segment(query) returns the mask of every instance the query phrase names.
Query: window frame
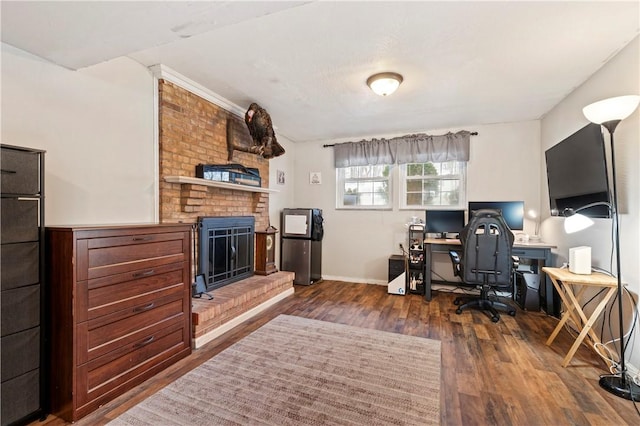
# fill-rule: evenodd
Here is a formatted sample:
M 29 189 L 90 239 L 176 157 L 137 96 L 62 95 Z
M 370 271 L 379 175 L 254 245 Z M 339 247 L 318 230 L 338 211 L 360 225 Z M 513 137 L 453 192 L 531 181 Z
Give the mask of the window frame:
M 413 163 L 401 164 L 398 168 L 399 180 L 398 191 L 398 204 L 400 210 L 415 210 L 438 209 L 446 210 L 449 209 L 466 209 L 467 191 L 467 162 L 463 161 L 449 160 L 450 161 L 438 162 L 429 161 L 422 163 Z M 458 194 L 458 204 L 436 205 L 413 205 L 407 204 L 407 183 L 409 179 L 416 180 L 421 180 L 424 182 L 425 178 L 428 180 L 440 181 L 450 179 L 457 176 L 460 183 Z M 435 164 L 450 163 L 458 163 L 461 170 L 460 175 L 433 175 L 433 177 L 426 177 L 424 174 L 420 177 L 411 178 L 407 176 L 407 166 L 414 164 L 425 164 L 430 163 Z
M 389 164 L 379 164 L 381 165 L 358 166 L 352 166 L 340 168 L 336 168 L 336 210 L 392 210 L 394 206 L 393 191 L 394 193 L 394 181 L 395 165 Z M 347 169 L 359 167 L 374 167 L 376 166 L 389 167 L 389 172 L 386 178 L 388 189 L 388 200 L 386 205 L 350 205 L 344 204 L 345 190 L 344 192 L 345 184 L 349 181 L 353 182 L 372 181 L 382 181 L 378 178 L 351 178 L 347 179 L 345 176 L 345 170 Z

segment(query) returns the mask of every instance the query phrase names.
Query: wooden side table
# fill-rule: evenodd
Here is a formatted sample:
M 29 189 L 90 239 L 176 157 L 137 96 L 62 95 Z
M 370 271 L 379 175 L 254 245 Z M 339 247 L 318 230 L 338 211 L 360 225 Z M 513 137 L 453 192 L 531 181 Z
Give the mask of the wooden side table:
M 550 345 L 570 318 L 581 331 L 562 362 L 561 366 L 566 367 L 583 341 L 587 334 L 593 339 L 593 346 L 601 340 L 591 328 L 604 309 L 608 302 L 617 290 L 617 278 L 597 272 L 588 275 L 574 274 L 567 269 L 544 267 L 541 269 L 550 277 L 566 308 L 566 312 L 562 316 L 560 321 L 545 344 Z M 609 288 L 588 319 L 578 301 L 588 287 L 595 288 Z M 580 287 L 575 295 L 573 286 Z

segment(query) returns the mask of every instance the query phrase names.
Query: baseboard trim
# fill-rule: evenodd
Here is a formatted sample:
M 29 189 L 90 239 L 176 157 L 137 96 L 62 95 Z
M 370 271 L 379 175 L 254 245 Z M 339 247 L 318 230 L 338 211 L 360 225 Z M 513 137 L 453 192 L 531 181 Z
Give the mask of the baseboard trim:
M 378 280 L 362 279 L 364 278 L 345 277 L 339 276 L 323 275 L 323 279 L 326 280 L 337 281 L 341 281 L 355 283 L 371 284 L 378 285 L 383 285 L 385 286 L 389 283 L 386 281 Z
M 243 322 L 249 319 L 287 297 L 294 294 L 294 288 L 289 288 L 281 293 L 253 308 L 223 324 L 219 327 L 199 337 L 192 340 L 192 346 L 195 350 L 199 348 L 225 333 Z

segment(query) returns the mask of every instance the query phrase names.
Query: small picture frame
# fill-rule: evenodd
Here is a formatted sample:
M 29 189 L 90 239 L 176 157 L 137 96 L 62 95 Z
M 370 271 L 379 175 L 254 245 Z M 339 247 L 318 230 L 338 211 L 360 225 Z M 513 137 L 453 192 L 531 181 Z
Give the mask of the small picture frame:
M 321 172 L 310 172 L 309 181 L 310 184 L 313 185 L 318 185 L 322 184 L 322 179 Z
M 281 170 L 277 170 L 277 184 L 280 185 L 285 185 L 285 172 Z

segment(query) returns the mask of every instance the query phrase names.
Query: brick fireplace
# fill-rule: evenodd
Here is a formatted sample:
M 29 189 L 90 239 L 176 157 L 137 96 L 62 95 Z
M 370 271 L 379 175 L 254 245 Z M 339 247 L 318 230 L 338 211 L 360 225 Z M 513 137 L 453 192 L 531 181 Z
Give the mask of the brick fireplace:
M 237 120 L 236 127 L 246 127 L 241 119 L 218 106 L 170 82 L 159 80 L 159 100 L 160 222 L 180 222 L 196 223 L 198 216 L 242 216 L 250 214 L 255 217 L 255 230 L 265 230 L 269 224 L 269 199 L 268 194 L 207 187 L 202 185 L 169 183 L 163 179 L 167 176 L 179 176 L 194 177 L 196 164 L 227 164 L 226 119 Z M 269 187 L 269 162 L 258 155 L 235 151 L 233 161 L 249 167 L 258 169 L 262 180 L 262 187 Z M 251 139 L 247 131 L 246 138 Z
M 198 164 L 227 164 L 227 119 L 236 120 L 235 128 L 246 128 L 243 120 L 209 101 L 184 89 L 176 84 L 160 79 L 158 84 L 159 92 L 159 121 L 160 223 L 184 222 L 196 224 L 199 217 L 230 217 L 251 216 L 255 218 L 255 230 L 266 230 L 269 225 L 269 194 L 260 192 L 249 192 L 189 183 L 173 183 L 164 181 L 167 176 L 195 177 L 195 169 Z M 193 339 L 196 348 L 202 345 L 279 300 L 293 293 L 293 272 L 278 272 L 269 276 L 248 278 L 213 290 L 214 300 L 192 299 Z M 269 188 L 269 161 L 257 155 L 235 150 L 232 161 L 259 170 L 263 188 Z M 251 139 L 247 130 L 245 138 Z

